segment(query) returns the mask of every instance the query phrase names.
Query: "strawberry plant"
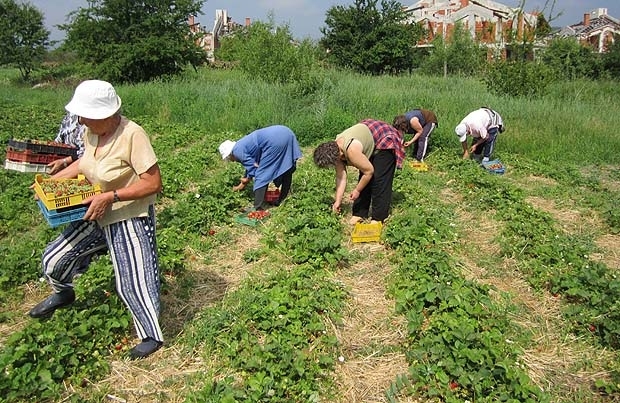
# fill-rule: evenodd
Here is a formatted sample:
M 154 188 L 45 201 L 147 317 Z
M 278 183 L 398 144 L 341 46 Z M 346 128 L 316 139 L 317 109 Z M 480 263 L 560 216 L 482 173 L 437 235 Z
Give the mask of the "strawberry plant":
M 493 182 L 487 179 L 467 178 L 475 183 L 476 191 L 470 193 L 469 202 L 478 208 L 483 209 L 492 203 L 496 215 L 505 222 L 501 237 L 502 252 L 506 257 L 518 256 L 521 261 L 522 270 L 528 277 L 529 283 L 540 289 L 546 289 L 553 294 L 561 295 L 566 304 L 561 311 L 571 325 L 574 333 L 596 336 L 603 345 L 617 349 L 620 345 L 620 315 L 615 315 L 615 302 L 620 298 L 620 285 L 614 272 L 600 262 L 592 262 L 588 257 L 589 252 L 594 248 L 591 237 L 561 233 L 550 214 L 539 210 L 525 202 L 522 192 L 505 182 Z M 599 187 L 595 181 L 584 178 L 572 168 L 570 176 L 556 175 L 571 186 L 583 186 L 598 192 Z M 595 327 L 594 333 L 590 329 L 591 325 Z
M 206 310 L 199 320 L 187 332 L 186 343 L 196 349 L 200 343 L 203 356 L 217 364 L 212 375 L 213 381 L 190 394 L 189 401 L 212 401 L 226 399 L 253 401 L 269 400 L 275 402 L 306 401 L 319 392 L 325 374 L 332 370 L 335 362 L 337 341 L 326 329 L 327 321 L 339 322 L 338 313 L 346 294 L 340 285 L 327 279 L 328 273 L 307 265 L 300 265 L 291 270 L 277 270 L 264 279 L 252 278 L 226 300 L 221 307 Z M 221 377 L 216 374 L 222 370 L 229 372 L 226 368 L 233 368 L 236 376 Z
M 61 386 L 65 380 L 75 385 L 81 385 L 84 379 L 95 379 L 109 372 L 109 364 L 106 357 L 110 355 L 118 341 L 127 336 L 132 320 L 116 294 L 103 290 L 114 290 L 114 283 L 109 259 L 99 259 L 92 263 L 90 269 L 76 281 L 77 301 L 68 308 L 56 311 L 51 319 L 45 321 L 31 320 L 23 330 L 13 333 L 7 340 L 0 353 L 0 364 L 4 369 L 0 374 L 0 393 L 8 401 L 53 399 L 61 393 Z
M 308 263 L 315 267 L 333 266 L 343 263 L 347 258 L 347 254 L 342 245 L 342 227 L 339 218 L 326 209 L 322 210 L 316 210 L 316 202 L 311 199 L 303 199 L 294 204 L 290 203 L 278 208 L 277 224 L 280 224 L 281 238 L 277 234 L 271 233 L 280 240 L 271 239 L 266 241 L 275 246 L 280 243 L 292 261 L 297 264 Z
M 509 399 L 517 401 L 549 401 L 547 397 L 534 385 L 517 363 L 519 351 L 514 344 L 506 343 L 510 322 L 502 311 L 489 297 L 489 288 L 463 279 L 454 268 L 454 262 L 444 248 L 455 240 L 455 235 L 448 221 L 453 216 L 438 205 L 428 206 L 431 195 L 427 190 L 426 204 L 416 206 L 415 211 L 407 211 L 393 217 L 385 232 L 385 242 L 396 250 L 398 267 L 390 281 L 389 293 L 395 299 L 397 312 L 403 314 L 408 320 L 408 347 L 405 353 L 410 364 L 406 382 L 394 382 L 386 392 L 389 400 L 406 390 L 409 395 L 452 402 L 466 401 L 495 401 Z M 479 181 L 473 177 L 466 180 Z

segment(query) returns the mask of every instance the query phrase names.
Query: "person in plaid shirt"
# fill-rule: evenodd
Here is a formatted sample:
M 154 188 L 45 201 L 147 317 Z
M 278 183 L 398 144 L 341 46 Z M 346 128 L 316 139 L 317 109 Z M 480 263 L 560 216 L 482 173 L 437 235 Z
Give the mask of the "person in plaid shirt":
M 405 124 L 395 127 L 383 121 L 371 119 L 365 119 L 336 136 L 335 140 L 320 144 L 314 151 L 314 163 L 321 168 L 335 167 L 336 173 L 336 185 L 335 200 L 332 206 L 333 211 L 340 213 L 343 199 L 347 184 L 347 166 L 352 166 L 358 169 L 359 173 L 358 181 L 348 198 L 353 202 L 351 225 L 370 217 L 373 222 L 382 222 L 388 217 L 392 199 L 392 185 L 396 167 L 401 169 L 405 156 L 405 152 L 403 144 L 403 135 L 406 130 Z

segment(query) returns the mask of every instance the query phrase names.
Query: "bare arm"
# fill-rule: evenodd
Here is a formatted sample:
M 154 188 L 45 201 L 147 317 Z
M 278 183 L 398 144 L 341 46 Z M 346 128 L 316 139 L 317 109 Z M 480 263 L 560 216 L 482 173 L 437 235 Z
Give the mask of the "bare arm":
M 465 159 L 469 158 L 469 154 L 467 144 L 467 140 L 466 140 L 462 142 L 461 143 L 463 151 L 463 159 Z
M 121 201 L 136 200 L 161 192 L 162 188 L 161 174 L 158 164 L 154 164 L 153 166 L 139 176 L 140 178 L 138 181 L 127 187 L 116 190 L 118 197 Z M 84 200 L 82 204 L 90 204 L 88 209 L 83 220 L 95 220 L 103 217 L 107 208 L 113 203 L 114 195 L 113 190 L 92 196 Z
M 488 134 L 485 129 L 483 132 L 481 129 L 480 134 L 480 136 L 472 146 L 471 145 L 470 152 L 473 153 L 474 153 L 478 146 L 484 143 L 488 137 Z
M 69 156 L 59 159 L 55 160 L 47 164 L 47 166 L 49 170 L 50 175 L 56 174 L 58 172 L 69 166 L 73 162 L 72 158 Z
M 235 191 L 239 191 L 244 189 L 245 187 L 252 179 L 247 177 L 243 177 L 240 179 L 240 183 L 232 188 L 234 192 Z
M 418 140 L 418 139 L 421 135 L 423 131 L 423 127 L 421 125 L 417 117 L 413 117 L 410 121 L 410 125 L 415 132 L 415 133 L 411 140 L 407 142 L 404 143 L 405 146 L 408 146 Z
M 362 175 L 356 186 L 351 193 L 350 197 L 352 201 L 356 200 L 359 196 L 360 192 L 366 187 L 371 180 L 374 174 L 374 168 L 367 157 L 362 153 L 362 144 L 357 141 L 353 141 L 347 151 L 347 155 L 349 163 L 360 171 Z
M 336 183 L 335 200 L 332 206 L 332 210 L 336 212 L 340 212 L 343 197 L 346 189 L 347 181 L 347 173 L 346 166 L 344 162 L 338 159 L 335 166 L 336 174 Z
M 68 179 L 75 178 L 78 176 L 79 170 L 79 159 L 75 161 L 74 161 L 69 165 L 65 168 L 57 172 L 53 175 L 52 174 L 52 178 L 57 179 Z

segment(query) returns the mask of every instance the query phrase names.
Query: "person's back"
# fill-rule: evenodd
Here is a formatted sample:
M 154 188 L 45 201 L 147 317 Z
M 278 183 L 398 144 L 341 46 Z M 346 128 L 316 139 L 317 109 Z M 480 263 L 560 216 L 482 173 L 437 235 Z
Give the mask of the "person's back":
M 483 107 L 473 111 L 466 115 L 456 127 L 455 132 L 459 137 L 463 150 L 463 158 L 469 158 L 469 152 L 473 153 L 476 160 L 482 159 L 483 163 L 489 160 L 493 152 L 497 135 L 504 131 L 503 118 L 495 111 L 487 107 Z M 473 140 L 469 150 L 467 146 L 467 135 L 471 136 Z
M 58 133 L 54 141 L 73 146 L 77 148 L 77 155 L 79 159 L 82 156 L 84 151 L 84 146 L 83 137 L 85 126 L 79 123 L 79 118 L 77 115 L 67 112 L 61 122 Z

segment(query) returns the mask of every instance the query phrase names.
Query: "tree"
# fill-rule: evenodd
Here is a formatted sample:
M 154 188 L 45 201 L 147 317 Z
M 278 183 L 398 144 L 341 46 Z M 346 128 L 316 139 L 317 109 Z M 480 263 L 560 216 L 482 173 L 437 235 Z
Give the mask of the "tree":
M 412 63 L 414 45 L 422 34 L 422 28 L 415 24 L 407 23 L 407 19 L 400 3 L 394 0 L 382 0 L 380 10 L 377 6 L 378 0 L 355 0 L 353 7 L 335 6 L 328 9 L 325 22 L 327 26 L 320 29 L 324 37 L 320 40 L 320 44 L 328 53 L 328 58 L 336 65 L 364 73 L 377 74 L 396 72 L 409 69 Z
M 22 79 L 28 80 L 32 71 L 41 66 L 49 40 L 50 32 L 44 28 L 43 15 L 38 9 L 28 3 L 18 4 L 13 0 L 0 0 L 0 34 L 0 65 L 13 66 L 19 69 Z
M 422 68 L 425 72 L 433 74 L 454 74 L 471 75 L 480 72 L 485 60 L 487 50 L 475 42 L 470 33 L 461 23 L 457 23 L 448 38 L 444 38 L 441 36 L 436 37 L 432 42 L 433 46 L 430 50 L 430 54 L 422 63 Z
M 190 15 L 197 15 L 203 4 L 203 0 L 146 0 L 137 2 L 125 0 L 88 0 L 89 7 L 79 9 L 70 15 L 71 22 L 59 27 L 67 32 L 64 48 L 76 52 L 78 60 L 89 66 L 94 76 L 113 82 L 141 82 L 168 75 L 180 73 L 189 65 L 196 67 L 206 61 L 206 52 L 195 43 L 196 36 L 191 35 L 187 21 Z
M 293 38 L 288 25 L 275 26 L 274 16 L 270 14 L 268 22 L 255 21 L 247 28 L 241 28 L 222 38 L 220 47 L 216 50 L 215 55 L 218 60 L 237 63 L 240 69 L 253 78 L 259 78 L 268 82 L 282 83 L 311 84 L 312 75 L 318 68 L 318 60 L 316 46 L 308 40 L 297 42 Z M 309 87 L 303 91 L 312 91 Z
M 603 56 L 603 68 L 611 77 L 616 79 L 620 79 L 620 35 L 616 35 L 614 42 Z
M 543 38 L 547 36 L 552 32 L 552 28 L 542 12 L 538 14 L 537 19 L 535 30 L 535 38 Z
M 601 72 L 602 64 L 600 59 L 596 53 L 589 47 L 581 45 L 578 41 L 573 38 L 556 38 L 551 41 L 543 52 L 541 59 L 547 65 L 554 69 L 559 78 L 570 80 L 578 78 L 597 78 Z

